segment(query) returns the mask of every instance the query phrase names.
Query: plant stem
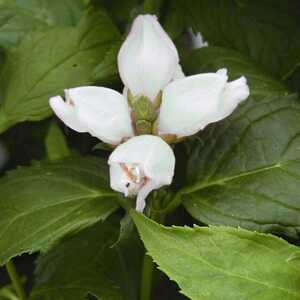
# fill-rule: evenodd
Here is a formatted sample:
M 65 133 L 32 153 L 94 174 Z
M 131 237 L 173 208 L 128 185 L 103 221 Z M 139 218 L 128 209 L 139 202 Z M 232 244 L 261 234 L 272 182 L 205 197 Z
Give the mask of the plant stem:
M 25 290 L 24 289 L 20 278 L 12 261 L 10 261 L 6 264 L 6 268 L 10 278 L 12 282 L 12 284 L 19 298 L 19 300 L 26 300 Z
M 143 264 L 142 275 L 140 295 L 140 300 L 150 300 L 151 298 L 152 278 L 153 273 L 154 269 L 154 264 L 152 258 L 145 253 Z

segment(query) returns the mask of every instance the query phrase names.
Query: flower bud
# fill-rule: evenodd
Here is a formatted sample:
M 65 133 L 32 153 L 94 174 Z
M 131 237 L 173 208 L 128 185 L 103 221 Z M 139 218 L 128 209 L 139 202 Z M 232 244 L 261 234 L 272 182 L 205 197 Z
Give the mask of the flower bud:
M 137 195 L 136 209 L 139 211 L 143 211 L 145 206 L 145 199 L 152 190 L 157 189 L 165 185 L 169 185 L 172 181 L 175 165 L 175 157 L 173 152 L 169 145 L 164 142 L 161 138 L 151 135 L 141 135 L 132 138 L 117 147 L 112 153 L 109 158 L 108 163 L 110 166 L 110 180 L 111 188 L 122 193 L 126 196 L 132 196 Z
M 155 16 L 147 15 L 139 15 L 134 21 L 130 32 L 119 51 L 118 60 L 119 73 L 125 86 L 129 89 L 134 96 L 147 96 L 152 102 L 158 94 L 173 78 L 178 70 L 179 57 L 175 46 L 170 38 L 160 25 Z
M 124 96 L 117 92 L 108 88 L 89 86 L 87 87 L 81 87 L 65 90 L 66 102 L 59 96 L 50 98 L 50 106 L 58 117 L 68 126 L 74 130 L 80 132 L 88 132 L 92 135 L 98 138 L 104 142 L 112 145 L 116 145 L 128 138 L 134 135 L 134 134 L 131 122 L 130 113 L 127 101 Z
M 220 120 L 231 114 L 240 102 L 244 101 L 249 95 L 249 89 L 245 78 L 243 77 L 231 82 L 227 82 L 227 69 L 222 69 L 215 73 L 200 74 L 183 78 L 183 79 L 172 82 L 163 90 L 162 102 L 158 119 L 158 135 L 164 135 L 173 134 L 180 138 L 181 137 L 192 135 L 203 129 L 209 124 Z

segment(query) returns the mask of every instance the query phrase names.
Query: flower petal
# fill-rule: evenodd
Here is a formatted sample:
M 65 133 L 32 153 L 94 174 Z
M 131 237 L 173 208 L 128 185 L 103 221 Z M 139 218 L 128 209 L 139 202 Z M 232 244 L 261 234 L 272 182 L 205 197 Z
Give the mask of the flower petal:
M 130 32 L 127 38 L 119 51 L 118 60 L 119 73 L 125 86 L 129 88 L 133 96 L 142 95 L 149 97 L 152 101 L 162 89 L 170 82 L 173 77 L 179 61 L 177 50 L 171 39 L 163 29 L 157 20 L 155 16 L 147 15 L 140 15 L 135 19 Z
M 151 135 L 140 135 L 132 138 L 117 147 L 112 153 L 109 158 L 108 164 L 116 163 L 139 164 L 143 167 L 144 172 L 147 177 L 163 184 L 170 184 L 172 181 L 175 165 L 175 157 L 173 151 L 170 146 L 159 137 Z
M 125 196 L 132 195 L 137 195 L 136 210 L 143 211 L 145 204 L 145 199 L 152 190 L 160 188 L 161 186 L 170 184 L 174 175 L 175 161 L 175 157 L 173 152 L 169 145 L 160 138 L 156 136 L 148 135 L 140 135 L 132 138 L 117 147 L 112 153 L 109 158 L 108 163 L 110 166 L 110 181 L 112 189 L 124 193 Z
M 219 111 L 219 115 L 217 117 L 214 121 L 215 122 L 225 118 L 231 114 L 235 109 L 238 105 L 241 102 L 247 99 L 250 93 L 246 78 L 243 76 L 231 82 L 227 83 L 225 87 L 225 91 L 223 93 L 223 98 L 222 107 Z
M 86 126 L 79 119 L 76 113 L 74 106 L 70 104 L 65 102 L 60 96 L 56 96 L 51 98 L 50 97 L 49 103 L 51 107 L 57 116 L 69 127 L 74 130 L 78 132 L 87 132 L 88 130 Z
M 129 107 L 127 101 L 124 96 L 114 90 L 102 87 L 86 86 L 88 87 L 80 87 L 66 90 L 66 96 L 73 104 L 78 118 L 87 128 L 89 133 L 94 136 L 107 143 L 115 145 L 120 143 L 121 141 L 134 135 L 131 122 Z
M 148 195 L 154 190 L 160 187 L 155 181 L 149 180 L 139 191 L 137 196 L 136 205 L 136 210 L 142 213 L 146 205 L 146 201 L 145 201 Z
M 175 72 L 173 76 L 172 81 L 173 81 L 185 78 L 185 74 L 183 72 L 182 68 L 180 64 L 178 64 L 175 70 Z
M 214 73 L 201 74 L 187 77 L 173 82 L 168 85 L 163 92 L 158 124 L 158 128 L 159 134 L 174 134 L 179 137 L 191 135 L 203 128 L 209 123 L 214 114 L 218 111 L 220 99 L 227 80 L 226 72 L 222 71 Z

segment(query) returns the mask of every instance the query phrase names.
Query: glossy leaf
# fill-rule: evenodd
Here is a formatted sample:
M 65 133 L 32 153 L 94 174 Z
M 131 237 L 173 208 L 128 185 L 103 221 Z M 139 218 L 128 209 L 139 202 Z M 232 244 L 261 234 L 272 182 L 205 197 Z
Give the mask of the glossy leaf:
M 106 222 L 104 223 L 99 223 L 68 240 L 52 250 L 46 255 L 38 259 L 36 274 L 37 281 L 31 295 L 30 300 L 48 300 L 52 299 L 63 300 L 81 300 L 86 299 L 87 295 L 94 295 L 100 300 L 119 300 L 124 299 L 118 286 L 111 279 L 106 264 L 110 262 L 110 259 L 117 259 L 117 257 L 112 255 L 106 255 L 112 252 L 110 248 L 116 239 L 118 232 L 118 222 Z
M 6 47 L 8 46 L 12 46 L 18 43 L 23 36 L 33 30 L 40 29 L 44 29 L 49 26 L 58 25 L 75 25 L 81 17 L 85 9 L 87 9 L 86 1 L 82 0 L 65 0 L 67 1 L 55 0 L 50 1 L 44 0 L 23 0 L 19 1 L 13 0 L 2 0 L 0 3 L 0 46 Z
M 86 158 L 74 157 L 54 163 L 37 163 L 31 167 L 23 167 L 11 172 L 0 180 L 0 207 L 2 215 L 0 222 L 0 265 L 4 264 L 11 258 L 26 252 L 45 251 L 63 237 L 93 224 L 99 220 L 103 220 L 115 210 L 118 206 L 115 195 L 110 189 L 107 182 L 107 173 L 106 162 L 93 158 Z
M 209 45 L 225 47 L 238 50 L 247 55 L 269 72 L 281 78 L 285 78 L 291 74 L 300 62 L 300 3 L 296 0 L 285 1 L 277 0 L 255 0 L 251 1 L 245 0 L 230 0 L 226 1 L 220 0 L 213 1 L 207 0 L 201 0 L 197 1 L 189 0 L 174 0 L 175 9 L 170 11 L 173 20 L 172 24 L 176 28 L 177 24 L 184 22 L 185 27 L 192 26 L 195 32 L 199 31 L 203 34 Z
M 230 80 L 233 80 L 241 76 L 245 76 L 250 87 L 251 95 L 258 94 L 269 94 L 276 93 L 287 94 L 288 92 L 287 88 L 279 81 L 273 78 L 246 56 L 237 51 L 220 47 L 204 47 L 194 50 L 187 58 L 184 63 L 185 70 L 187 74 L 194 74 L 210 72 L 215 72 L 222 68 L 227 68 Z
M 261 96 L 248 99 L 230 118 L 210 126 L 199 135 L 192 145 L 189 159 L 187 179 L 189 183 L 183 190 L 184 205 L 193 217 L 207 224 L 219 224 L 244 227 L 248 229 L 286 234 L 297 238 L 300 227 L 300 154 L 299 150 L 300 144 L 300 107 L 298 98 L 294 96 Z
M 88 14 L 76 27 L 55 28 L 40 32 L 35 32 L 27 35 L 18 48 L 9 54 L 8 59 L 3 69 L 2 76 L 2 85 L 4 89 L 3 96 L 4 100 L 1 104 L 0 111 L 0 132 L 19 122 L 30 120 L 34 121 L 43 119 L 51 114 L 51 110 L 48 101 L 50 96 L 62 94 L 64 89 L 84 85 L 89 85 L 93 84 L 92 73 L 95 67 L 103 60 L 111 47 L 111 43 L 115 43 L 120 37 L 118 32 L 106 14 L 102 12 L 92 14 Z
M 239 300 L 244 299 L 253 300 L 282 299 L 295 300 L 300 298 L 300 268 L 299 251 L 297 247 L 290 245 L 285 241 L 274 236 L 256 233 L 241 229 L 236 229 L 228 227 L 165 227 L 154 222 L 143 215 L 133 211 L 132 215 L 148 252 L 157 264 L 159 268 L 178 284 L 184 294 L 193 300 Z
M 122 231 L 126 231 L 126 238 L 122 232 L 122 238 L 118 238 L 119 230 L 119 222 L 115 217 L 103 223 L 99 223 L 83 231 L 55 248 L 46 255 L 41 257 L 38 261 L 36 272 L 37 281 L 30 298 L 32 300 L 44 300 L 48 299 L 71 300 L 78 300 L 85 299 L 86 294 L 91 294 L 95 296 L 100 300 L 113 300 L 117 299 L 130 300 L 138 299 L 138 287 L 140 279 L 141 261 L 143 250 L 142 244 L 138 237 L 135 227 L 130 218 L 126 218 L 126 224 L 122 221 Z M 80 259 L 77 258 L 80 252 Z

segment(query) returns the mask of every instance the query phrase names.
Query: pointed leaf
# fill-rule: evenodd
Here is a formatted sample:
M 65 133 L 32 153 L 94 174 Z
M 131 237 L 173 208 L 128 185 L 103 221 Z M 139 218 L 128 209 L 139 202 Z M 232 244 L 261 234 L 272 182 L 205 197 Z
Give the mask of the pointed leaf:
M 45 251 L 56 243 L 63 237 L 93 224 L 99 220 L 103 220 L 118 207 L 115 194 L 111 191 L 107 182 L 107 174 L 106 162 L 93 158 L 86 158 L 74 157 L 54 163 L 38 163 L 31 167 L 23 167 L 11 172 L 0 180 L 0 192 L 1 196 L 0 203 L 1 216 L 0 223 L 0 265 L 4 264 L 11 258 L 24 252 Z
M 295 253 L 299 253 L 299 249 L 274 236 L 256 233 L 241 229 L 236 229 L 228 227 L 167 227 L 158 224 L 142 215 L 133 211 L 132 215 L 137 226 L 142 239 L 149 253 L 162 271 L 166 273 L 170 279 L 176 281 L 184 294 L 193 300 L 239 300 L 243 299 L 252 300 L 282 299 L 293 300 L 300 299 L 300 259 L 293 259 Z

